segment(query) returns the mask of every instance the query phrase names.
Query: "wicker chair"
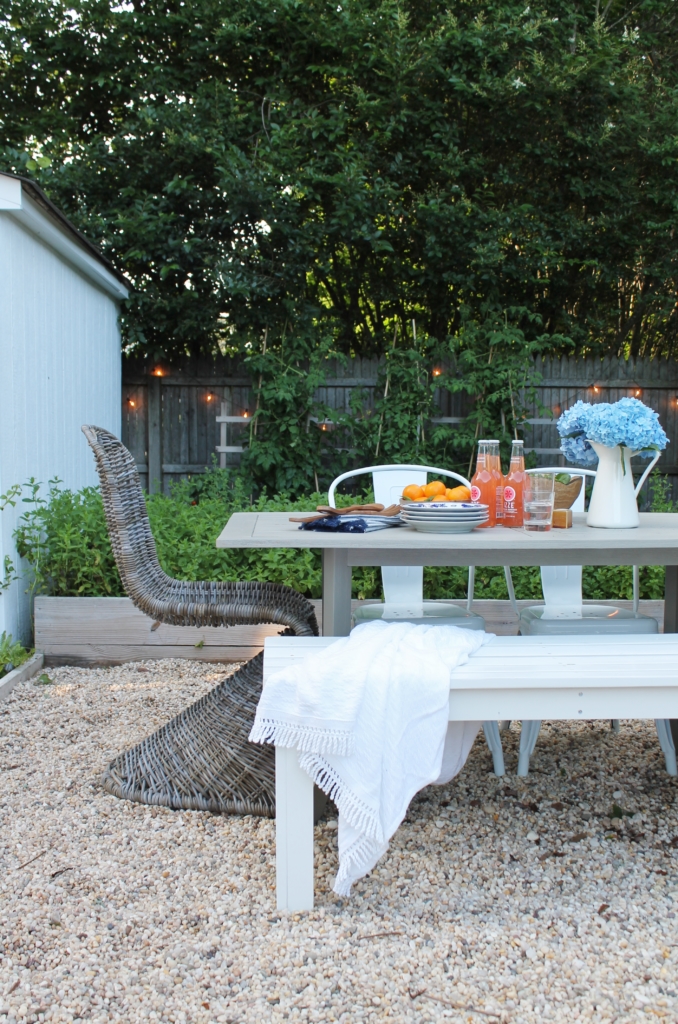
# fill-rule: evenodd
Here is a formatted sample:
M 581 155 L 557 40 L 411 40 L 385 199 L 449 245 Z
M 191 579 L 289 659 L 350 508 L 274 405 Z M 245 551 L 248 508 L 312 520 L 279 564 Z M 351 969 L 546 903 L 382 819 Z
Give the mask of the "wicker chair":
M 103 777 L 103 786 L 116 796 L 140 802 L 170 807 L 275 816 L 275 787 L 273 747 L 249 744 L 248 737 L 262 686 L 262 655 L 257 656 L 194 704 L 110 764 Z M 279 623 L 288 635 L 319 635 L 313 605 L 288 586 L 253 582 L 192 582 L 173 579 L 161 569 L 150 527 L 145 501 L 132 455 L 113 434 L 96 426 L 81 427 L 94 453 L 112 548 L 123 586 L 136 607 L 156 621 L 177 625 L 210 626 Z

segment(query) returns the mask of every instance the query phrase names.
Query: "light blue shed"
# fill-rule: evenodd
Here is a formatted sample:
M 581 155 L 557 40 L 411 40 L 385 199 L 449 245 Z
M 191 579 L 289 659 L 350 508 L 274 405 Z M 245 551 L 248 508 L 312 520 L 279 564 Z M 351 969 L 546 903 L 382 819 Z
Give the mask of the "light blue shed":
M 121 341 L 118 321 L 120 304 L 131 290 L 127 282 L 88 240 L 84 238 L 33 182 L 0 172 L 0 494 L 32 477 L 46 485 L 49 478 L 60 477 L 64 486 L 75 489 L 97 482 L 92 456 L 79 427 L 84 423 L 95 423 L 120 435 L 121 422 Z M 31 634 L 30 611 L 25 580 L 0 591 L 0 628 L 27 642 Z M 12 535 L 22 507 L 7 508 L 0 514 L 0 575 L 4 575 L 5 557 L 18 563 Z

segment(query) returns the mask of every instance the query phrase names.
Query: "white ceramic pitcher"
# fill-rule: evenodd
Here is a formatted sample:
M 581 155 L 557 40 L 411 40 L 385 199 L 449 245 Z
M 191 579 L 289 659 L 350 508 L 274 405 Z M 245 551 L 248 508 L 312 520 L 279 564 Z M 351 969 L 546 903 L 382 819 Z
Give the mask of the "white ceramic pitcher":
M 639 526 L 639 515 L 637 505 L 637 496 L 649 473 L 659 459 L 661 453 L 657 452 L 645 470 L 634 489 L 630 460 L 636 453 L 625 447 L 617 446 L 611 447 L 589 440 L 599 459 L 599 463 L 594 483 L 587 516 L 587 526 L 599 528 L 634 528 Z

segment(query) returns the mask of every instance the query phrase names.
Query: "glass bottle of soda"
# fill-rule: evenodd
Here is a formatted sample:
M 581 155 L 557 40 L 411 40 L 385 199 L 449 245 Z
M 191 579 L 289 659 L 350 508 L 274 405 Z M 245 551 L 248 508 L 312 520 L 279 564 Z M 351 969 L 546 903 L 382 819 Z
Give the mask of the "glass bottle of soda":
M 489 442 L 485 440 L 479 440 L 478 447 L 476 470 L 471 482 L 471 500 L 488 506 L 489 517 L 487 523 L 481 524 L 483 528 L 496 526 L 496 480 L 491 468 L 489 449 Z
M 502 471 L 500 451 L 500 444 L 497 439 L 493 439 L 488 442 L 489 446 L 490 469 L 495 479 L 495 516 L 497 525 L 503 525 L 504 515 L 504 489 L 505 483 Z
M 524 441 L 515 440 L 512 444 L 511 460 L 508 474 L 505 481 L 504 492 L 504 526 L 515 528 L 523 526 L 523 486 L 525 478 L 524 447 Z

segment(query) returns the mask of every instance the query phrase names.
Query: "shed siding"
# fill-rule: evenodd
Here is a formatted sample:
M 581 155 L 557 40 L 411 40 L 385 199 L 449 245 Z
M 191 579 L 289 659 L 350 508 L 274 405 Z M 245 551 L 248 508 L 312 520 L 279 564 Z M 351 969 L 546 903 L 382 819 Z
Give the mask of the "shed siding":
M 97 482 L 92 454 L 79 428 L 87 421 L 109 429 L 119 436 L 121 427 L 121 358 L 117 303 L 10 216 L 0 213 L 0 493 L 32 477 L 41 482 L 45 492 L 48 479 L 59 477 L 65 487 L 76 488 Z M 30 610 L 23 580 L 0 595 L 0 628 L 26 640 L 30 637 Z M 17 563 L 12 534 L 23 506 L 8 508 L 1 515 L 0 565 L 7 554 Z

